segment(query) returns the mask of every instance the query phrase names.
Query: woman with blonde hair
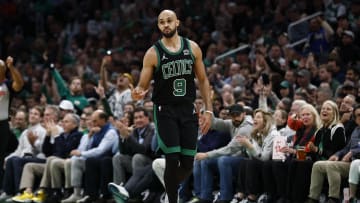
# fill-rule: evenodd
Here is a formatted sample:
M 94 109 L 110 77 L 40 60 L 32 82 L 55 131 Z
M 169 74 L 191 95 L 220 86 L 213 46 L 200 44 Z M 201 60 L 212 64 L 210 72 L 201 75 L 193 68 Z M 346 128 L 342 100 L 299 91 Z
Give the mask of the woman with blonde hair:
M 314 164 L 312 168 L 311 177 L 311 185 L 309 189 L 309 198 L 307 202 L 317 202 L 319 198 L 322 189 L 323 177 L 327 176 L 329 181 L 329 202 L 338 202 L 339 200 L 340 188 L 338 188 L 340 184 L 338 182 L 334 185 L 335 180 L 333 177 L 334 172 L 330 169 L 334 162 L 335 158 L 331 156 L 335 154 L 335 153 L 344 148 L 346 143 L 345 129 L 342 123 L 340 123 L 340 119 L 338 107 L 336 103 L 330 100 L 326 100 L 322 105 L 320 114 L 322 122 L 322 127 L 317 131 L 314 143 L 309 143 L 309 148 L 312 152 L 316 162 Z M 339 170 L 339 165 L 336 170 Z
M 297 161 L 293 162 L 291 167 L 296 167 L 295 174 L 291 174 L 294 176 L 292 185 L 294 186 L 291 192 L 292 201 L 294 202 L 298 201 L 303 203 L 305 201 L 309 192 L 311 179 L 311 175 L 313 168 L 313 164 L 320 160 L 327 160 L 332 155 L 336 152 L 340 150 L 344 147 L 346 143 L 345 130 L 343 126 L 339 120 L 339 111 L 336 103 L 330 100 L 326 100 L 323 104 L 321 108 L 320 115 L 321 123 L 320 128 L 316 131 L 315 136 L 313 141 L 309 142 L 306 148 L 308 149 L 307 156 L 310 160 L 302 161 Z
M 316 133 L 314 143 L 309 143 L 308 147 L 312 155 L 312 160 L 326 160 L 337 151 L 341 149 L 345 146 L 346 142 L 345 132 L 344 127 L 342 123 L 340 123 L 340 119 L 338 107 L 335 102 L 330 100 L 326 100 L 323 104 L 320 111 L 321 125 L 320 129 Z
M 293 176 L 301 170 L 297 168 L 296 154 L 299 149 L 305 148 L 305 151 L 309 151 L 306 147 L 310 142 L 314 142 L 315 134 L 321 125 L 320 117 L 316 109 L 311 105 L 306 103 L 300 107 L 297 114 L 294 114 L 288 118 L 288 126 L 297 133 L 291 139 L 287 139 L 288 145 L 281 148 L 280 151 L 286 154 L 286 160 L 273 160 L 264 164 L 264 179 L 265 191 L 273 200 L 278 199 L 284 201 L 292 199 L 291 196 L 293 188 L 299 192 L 297 188 L 302 187 L 303 180 L 295 180 Z M 306 196 L 307 192 L 305 189 L 302 196 Z M 296 187 L 293 186 L 295 183 Z
M 244 194 L 247 193 L 249 202 L 256 202 L 258 195 L 262 193 L 262 188 L 263 182 L 262 175 L 263 171 L 262 167 L 265 161 L 267 161 L 271 159 L 273 144 L 273 140 L 275 136 L 280 136 L 280 133 L 277 131 L 272 114 L 261 109 L 257 109 L 254 113 L 254 117 L 253 128 L 250 138 L 239 135 L 236 140 L 243 146 L 244 146 L 250 159 L 246 159 L 241 162 L 239 168 L 238 185 L 238 189 L 240 193 L 240 198 L 244 197 Z

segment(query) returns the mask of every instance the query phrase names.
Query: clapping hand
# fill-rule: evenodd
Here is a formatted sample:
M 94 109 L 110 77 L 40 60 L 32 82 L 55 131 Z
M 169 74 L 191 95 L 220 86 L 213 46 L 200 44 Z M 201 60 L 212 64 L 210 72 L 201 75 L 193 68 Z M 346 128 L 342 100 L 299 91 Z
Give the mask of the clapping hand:
M 52 120 L 47 120 L 49 121 L 45 121 L 44 126 L 45 124 L 45 128 L 47 132 L 47 136 L 54 136 L 58 134 L 59 134 L 58 128 L 57 127 L 54 121 Z
M 247 148 L 250 148 L 252 145 L 249 138 L 245 136 L 239 135 L 237 135 L 235 139 L 243 146 Z
M 28 134 L 27 135 L 29 143 L 33 146 L 35 142 L 38 138 L 38 135 L 32 131 L 28 131 Z

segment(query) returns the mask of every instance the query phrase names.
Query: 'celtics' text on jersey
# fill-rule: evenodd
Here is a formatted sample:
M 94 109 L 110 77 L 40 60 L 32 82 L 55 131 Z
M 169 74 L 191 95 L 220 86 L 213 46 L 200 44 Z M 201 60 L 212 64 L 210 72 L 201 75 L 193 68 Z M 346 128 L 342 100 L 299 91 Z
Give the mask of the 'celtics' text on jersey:
M 194 64 L 194 57 L 192 53 L 189 40 L 185 38 L 181 37 L 181 48 L 176 52 L 171 52 L 164 46 L 160 40 L 155 43 L 154 47 L 156 51 L 158 59 L 158 64 L 154 72 L 153 79 L 154 77 L 154 88 L 153 92 L 152 99 L 155 104 L 169 104 L 174 103 L 193 102 L 195 98 L 196 91 L 194 79 L 195 75 L 193 68 Z

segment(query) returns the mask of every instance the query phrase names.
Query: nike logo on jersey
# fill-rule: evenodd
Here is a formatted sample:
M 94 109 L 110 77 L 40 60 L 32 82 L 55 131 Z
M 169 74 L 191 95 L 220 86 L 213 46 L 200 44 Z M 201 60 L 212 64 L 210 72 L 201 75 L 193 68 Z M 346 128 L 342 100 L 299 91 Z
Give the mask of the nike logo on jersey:
M 163 60 L 161 61 L 168 59 L 165 55 L 164 53 L 161 60 Z

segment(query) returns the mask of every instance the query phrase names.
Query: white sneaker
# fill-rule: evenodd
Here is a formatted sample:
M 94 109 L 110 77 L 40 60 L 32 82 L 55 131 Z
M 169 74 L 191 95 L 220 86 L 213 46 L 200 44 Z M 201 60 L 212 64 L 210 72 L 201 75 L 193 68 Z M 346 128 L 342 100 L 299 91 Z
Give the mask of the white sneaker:
M 91 197 L 88 195 L 85 196 L 79 200 L 76 201 L 76 203 L 85 203 L 90 201 Z
M 118 185 L 114 183 L 109 183 L 108 186 L 109 191 L 115 196 L 117 196 L 123 199 L 127 200 L 129 198 L 129 194 L 125 187 L 122 186 L 122 184 Z
M 141 193 L 142 198 L 143 196 L 142 200 L 144 201 L 149 197 L 150 193 L 149 189 L 147 189 L 142 192 Z
M 261 194 L 258 199 L 257 202 L 260 203 L 264 203 L 268 202 L 269 198 L 269 196 L 268 195 L 264 193 L 265 194 Z
M 169 203 L 168 197 L 166 193 L 167 192 L 163 192 L 160 197 L 160 203 Z
M 8 195 L 4 192 L 2 194 L 1 192 L 0 198 L 0 202 L 3 201 L 4 201 L 11 197 L 12 196 Z
M 72 194 L 69 198 L 62 200 L 61 203 L 74 203 L 81 199 L 82 199 L 82 197 L 74 194 Z

